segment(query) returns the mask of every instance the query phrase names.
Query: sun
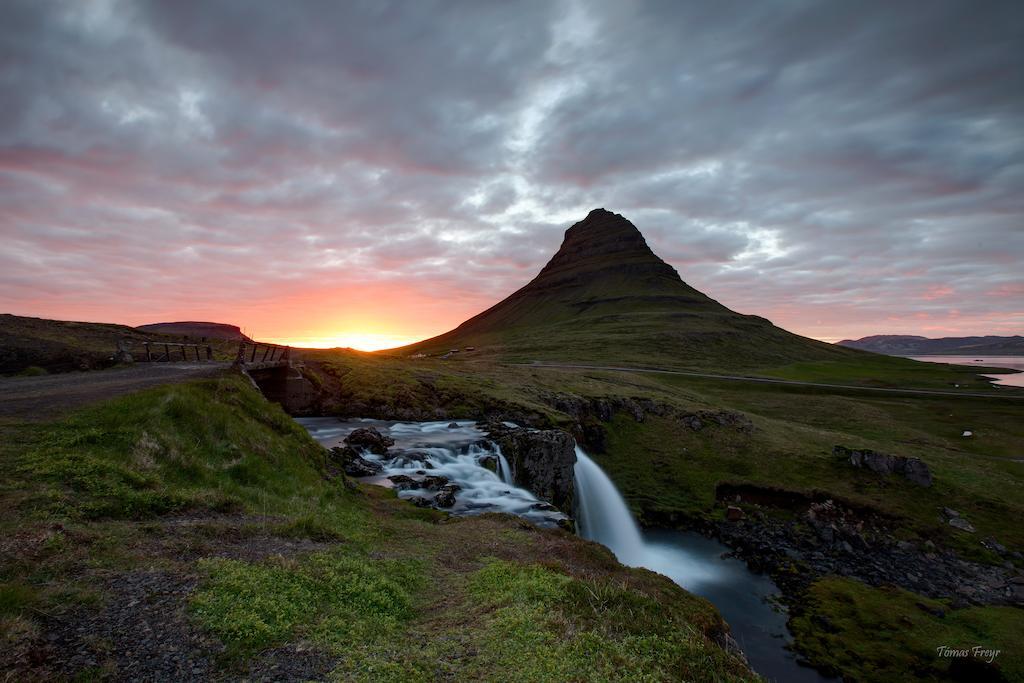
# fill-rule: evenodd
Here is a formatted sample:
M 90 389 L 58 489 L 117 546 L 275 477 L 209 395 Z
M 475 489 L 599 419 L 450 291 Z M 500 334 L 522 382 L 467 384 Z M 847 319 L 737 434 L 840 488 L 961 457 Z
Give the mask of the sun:
M 352 331 L 331 335 L 300 337 L 272 340 L 276 343 L 285 344 L 299 348 L 350 348 L 362 351 L 374 351 L 393 348 L 413 343 L 419 339 L 405 336 L 379 333 L 373 333 Z

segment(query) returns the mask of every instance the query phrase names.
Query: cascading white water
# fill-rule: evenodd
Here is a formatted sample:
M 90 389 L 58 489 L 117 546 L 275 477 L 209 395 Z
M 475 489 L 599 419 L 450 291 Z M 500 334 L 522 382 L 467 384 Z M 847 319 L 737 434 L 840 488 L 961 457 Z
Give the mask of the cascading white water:
M 708 566 L 689 554 L 661 544 L 646 542 L 626 503 L 610 478 L 578 445 L 576 451 L 577 460 L 574 470 L 575 477 L 578 533 L 584 538 L 598 542 L 608 547 L 623 564 L 650 569 L 666 575 L 684 587 L 689 588 L 715 581 L 714 571 Z
M 515 485 L 511 466 L 497 445 L 489 440 L 473 421 L 399 423 L 371 420 L 358 420 L 342 422 L 332 418 L 298 418 L 299 422 L 321 443 L 328 447 L 343 445 L 345 436 L 358 427 L 373 427 L 396 441 L 386 456 L 363 451 L 361 457 L 382 467 L 379 475 L 363 478 L 367 482 L 389 486 L 394 484 L 389 478 L 402 475 L 407 483 L 397 495 L 404 498 L 432 500 L 440 488 L 438 480 L 459 486 L 451 504 L 444 508 L 455 515 L 468 515 L 486 512 L 505 512 L 523 517 L 540 526 L 554 527 L 567 518 L 565 514 L 539 499 L 531 492 Z
M 623 498 L 605 472 L 578 446 L 575 450 L 577 460 L 574 468 L 577 505 L 577 526 L 579 534 L 586 539 L 595 541 L 608 547 L 622 563 L 632 566 L 643 566 L 646 550 L 638 527 Z
M 504 484 L 515 485 L 512 470 L 505 456 L 503 455 L 499 446 L 495 445 L 495 450 L 499 466 L 499 470 L 498 474 Z

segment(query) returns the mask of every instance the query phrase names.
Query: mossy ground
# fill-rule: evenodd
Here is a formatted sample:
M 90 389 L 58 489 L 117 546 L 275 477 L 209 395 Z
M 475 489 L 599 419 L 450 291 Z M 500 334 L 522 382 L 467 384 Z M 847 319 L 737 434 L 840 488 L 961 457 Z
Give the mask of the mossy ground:
M 237 675 L 272 653 L 315 650 L 324 659 L 325 673 L 339 680 L 675 680 L 679 675 L 699 680 L 746 680 L 752 677 L 742 664 L 712 641 L 724 626 L 712 606 L 657 575 L 620 566 L 605 549 L 560 531 L 541 531 L 505 515 L 455 519 L 399 501 L 388 491 L 371 487 L 351 488 L 326 472 L 323 449 L 277 407 L 269 404 L 241 378 L 228 377 L 151 390 L 89 408 L 53 423 L 3 423 L 0 445 L 0 502 L 7 512 L 0 523 L 0 649 L 4 669 L 20 679 L 68 676 L 63 653 L 46 646 L 49 630 L 70 623 L 93 624 L 118 597 L 118 581 L 146 572 L 196 578 L 195 588 L 177 608 L 195 628 L 223 645 L 213 662 L 220 675 Z M 98 678 L 119 676 L 117 653 L 125 643 L 89 641 L 103 661 L 81 674 Z M 153 615 L 153 623 L 162 623 L 167 615 Z
M 904 680 L 911 676 L 919 680 L 948 680 L 951 666 L 974 671 L 974 680 L 996 680 L 994 670 L 979 664 L 991 660 L 1006 681 L 1024 681 L 1024 660 L 1021 656 L 1020 636 L 1024 631 L 1024 610 L 1000 606 L 951 609 L 945 602 L 930 600 L 897 588 L 872 588 L 848 579 L 829 577 L 816 582 L 810 590 L 805 610 L 790 623 L 808 656 L 839 671 L 848 672 L 850 681 L 873 681 Z M 942 645 L 958 651 L 971 650 L 969 657 L 940 657 L 938 650 Z M 972 650 L 977 646 L 985 650 L 999 650 L 998 656 L 976 655 Z

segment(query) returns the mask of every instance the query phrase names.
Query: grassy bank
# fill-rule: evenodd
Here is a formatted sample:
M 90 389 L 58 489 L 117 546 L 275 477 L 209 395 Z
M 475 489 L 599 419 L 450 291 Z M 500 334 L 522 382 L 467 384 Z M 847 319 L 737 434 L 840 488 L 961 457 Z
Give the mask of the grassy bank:
M 408 505 L 382 489 L 354 488 L 329 473 L 322 450 L 276 406 L 268 404 L 241 378 L 224 378 L 152 390 L 86 409 L 54 423 L 4 423 L 0 448 L 0 502 L 4 507 L 0 588 L 0 666 L 17 678 L 106 677 L 203 678 L 272 670 L 298 678 L 329 676 L 339 680 L 583 680 L 750 679 L 745 666 L 714 643 L 724 627 L 714 608 L 654 573 L 621 567 L 606 550 L 560 531 L 539 531 L 504 515 L 456 519 Z
M 901 680 L 911 671 L 918 680 L 993 680 L 1024 681 L 1024 662 L 1020 655 L 1020 635 L 1024 630 L 1024 610 L 1008 607 L 976 607 L 952 609 L 945 602 L 927 599 L 896 588 L 871 588 L 855 581 L 833 577 L 818 581 L 811 589 L 806 611 L 793 620 L 792 627 L 808 655 L 838 671 L 853 672 L 850 681 Z M 958 651 L 956 655 L 939 655 L 942 646 Z M 988 654 L 974 653 L 975 646 L 988 650 Z

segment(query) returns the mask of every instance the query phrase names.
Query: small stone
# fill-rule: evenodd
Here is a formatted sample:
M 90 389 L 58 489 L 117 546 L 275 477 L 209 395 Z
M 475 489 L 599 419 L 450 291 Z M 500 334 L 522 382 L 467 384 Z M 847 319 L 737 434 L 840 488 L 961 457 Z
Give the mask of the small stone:
M 743 510 L 737 507 L 733 506 L 728 506 L 726 512 L 726 519 L 732 522 L 739 521 L 745 518 L 745 514 Z
M 955 528 L 970 533 L 974 533 L 975 529 L 972 524 L 962 517 L 955 517 L 949 520 L 949 524 Z

